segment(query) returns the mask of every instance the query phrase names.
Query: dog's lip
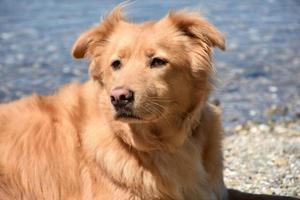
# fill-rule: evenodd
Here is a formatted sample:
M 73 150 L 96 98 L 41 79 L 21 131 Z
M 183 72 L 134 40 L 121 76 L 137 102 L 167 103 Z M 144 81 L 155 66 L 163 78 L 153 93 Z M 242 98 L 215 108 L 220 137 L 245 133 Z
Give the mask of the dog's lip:
M 121 113 L 117 113 L 115 116 L 116 119 L 131 119 L 138 120 L 142 120 L 142 118 L 138 116 L 133 114 L 134 113 L 122 112 Z

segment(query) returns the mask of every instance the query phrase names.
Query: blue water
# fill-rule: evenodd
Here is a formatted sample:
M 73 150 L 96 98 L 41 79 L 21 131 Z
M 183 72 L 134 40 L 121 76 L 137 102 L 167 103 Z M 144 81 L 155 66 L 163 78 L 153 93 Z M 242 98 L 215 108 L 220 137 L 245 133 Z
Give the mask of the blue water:
M 218 85 L 212 99 L 219 99 L 224 112 L 223 117 L 224 123 L 229 126 L 238 123 L 243 123 L 249 120 L 264 122 L 270 120 L 288 120 L 299 118 L 300 108 L 300 1 L 296 0 L 259 0 L 237 1 L 233 0 L 187 1 L 172 0 L 163 1 L 154 0 L 150 1 L 131 1 L 126 9 L 131 20 L 140 21 L 159 18 L 165 15 L 168 10 L 188 9 L 200 11 L 225 34 L 227 42 L 227 52 L 215 51 L 216 67 L 219 79 Z M 69 52 L 73 43 L 80 33 L 99 21 L 109 10 L 122 1 L 94 0 L 86 1 L 72 0 L 21 0 L 0 0 L 0 102 L 6 102 L 35 92 L 43 94 L 51 93 L 61 85 L 71 81 L 83 81 L 87 79 L 87 63 L 83 61 L 74 61 L 71 57 Z M 270 110 L 276 110 L 275 114 L 270 115 Z

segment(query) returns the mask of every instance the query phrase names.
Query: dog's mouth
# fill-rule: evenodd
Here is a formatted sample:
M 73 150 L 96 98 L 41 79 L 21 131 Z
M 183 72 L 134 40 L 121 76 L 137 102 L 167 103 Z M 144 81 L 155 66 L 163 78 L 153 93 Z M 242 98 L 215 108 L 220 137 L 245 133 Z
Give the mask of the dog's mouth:
M 115 118 L 116 120 L 125 121 L 141 121 L 142 119 L 141 117 L 135 114 L 131 111 L 127 110 L 119 110 L 121 111 L 117 111 L 116 115 L 115 113 Z
M 146 102 L 145 101 L 145 105 L 148 106 L 147 109 L 142 106 L 143 107 L 138 106 L 138 105 L 134 108 L 132 104 L 129 104 L 125 106 L 114 107 L 114 119 L 116 120 L 125 122 L 130 123 L 140 123 L 153 122 L 159 120 L 163 114 L 165 110 L 165 106 L 161 105 L 157 106 L 159 104 L 153 104 L 153 105 Z

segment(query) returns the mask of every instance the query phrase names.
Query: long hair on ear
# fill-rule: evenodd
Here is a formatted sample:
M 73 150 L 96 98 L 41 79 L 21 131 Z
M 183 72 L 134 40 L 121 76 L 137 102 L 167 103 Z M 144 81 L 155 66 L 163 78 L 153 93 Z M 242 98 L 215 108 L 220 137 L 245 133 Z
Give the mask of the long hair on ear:
M 107 37 L 112 33 L 114 29 L 120 21 L 125 21 L 125 18 L 123 14 L 123 7 L 121 6 L 117 6 L 106 16 L 100 24 L 96 26 L 91 28 L 85 32 L 81 34 L 74 44 L 71 53 L 72 51 L 72 56 L 77 59 L 88 58 L 92 57 L 94 55 L 94 51 L 96 48 L 98 49 L 102 47 L 106 42 Z
M 225 50 L 225 40 L 222 34 L 214 25 L 209 22 L 198 13 L 196 12 L 179 11 L 175 12 L 171 12 L 165 17 L 168 19 L 181 31 L 191 38 L 200 39 L 207 43 L 209 46 L 213 47 L 217 47 L 221 49 L 221 50 Z

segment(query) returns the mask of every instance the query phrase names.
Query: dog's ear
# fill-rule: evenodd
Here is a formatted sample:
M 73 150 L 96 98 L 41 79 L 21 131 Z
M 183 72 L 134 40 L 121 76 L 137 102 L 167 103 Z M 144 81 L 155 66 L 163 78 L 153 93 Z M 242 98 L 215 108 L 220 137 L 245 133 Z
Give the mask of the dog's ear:
M 166 17 L 167 21 L 168 20 L 187 36 L 195 39 L 199 39 L 201 40 L 211 47 L 217 47 L 221 49 L 221 50 L 225 50 L 225 40 L 223 36 L 219 30 L 214 26 L 197 13 L 189 12 L 180 11 L 176 12 L 170 12 Z
M 74 44 L 72 50 L 72 54 L 74 58 L 78 59 L 85 58 L 89 58 L 93 56 L 96 48 L 100 48 L 106 43 L 107 39 L 109 36 L 113 31 L 116 26 L 120 21 L 124 20 L 122 12 L 122 8 L 123 7 L 119 6 L 112 10 L 108 16 L 104 18 L 104 19 L 98 26 L 94 27 L 83 33 L 80 36 Z

